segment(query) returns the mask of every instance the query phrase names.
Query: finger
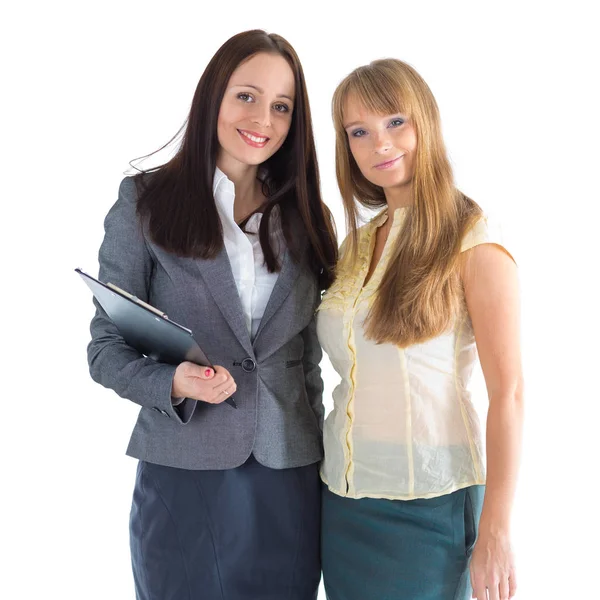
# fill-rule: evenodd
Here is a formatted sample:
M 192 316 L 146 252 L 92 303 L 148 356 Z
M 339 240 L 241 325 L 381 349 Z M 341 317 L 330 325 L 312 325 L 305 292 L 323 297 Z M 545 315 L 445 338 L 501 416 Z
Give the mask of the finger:
M 210 379 L 214 377 L 215 373 L 211 367 L 198 365 L 187 361 L 185 371 L 185 375 L 188 377 L 193 377 L 201 379 Z
M 224 383 L 228 379 L 232 377 L 228 370 L 218 364 L 213 367 L 214 371 L 214 375 L 212 380 L 215 386 Z
M 517 580 L 516 575 L 513 571 L 509 577 L 508 581 L 509 587 L 509 598 L 513 598 L 515 595 L 517 591 Z
M 209 367 L 206 367 L 202 369 L 203 374 L 203 378 L 208 379 L 210 379 L 214 377 L 215 373 L 213 369 Z
M 225 383 L 228 379 L 228 378 L 225 374 L 217 372 L 214 372 L 212 376 L 207 381 L 211 382 L 210 383 L 210 389 L 212 389 Z
M 232 385 L 233 381 L 229 378 L 229 384 L 223 374 L 216 374 L 209 380 L 204 380 L 198 377 L 194 377 L 189 379 L 191 391 L 193 390 L 189 397 L 209 403 L 221 402 L 223 398 L 218 397 L 222 390 Z M 215 386 L 215 381 L 218 384 Z M 220 380 L 225 379 L 225 381 Z
M 488 584 L 487 588 L 488 598 L 490 600 L 500 600 L 499 589 L 498 583 L 492 583 L 491 580 Z
M 473 594 L 472 596 L 478 600 L 487 600 L 487 597 L 485 583 L 485 572 L 480 569 L 476 568 L 474 563 L 472 560 L 469 566 L 470 574 L 471 584 L 473 588 Z
M 213 388 L 213 392 L 218 395 L 222 395 L 226 397 L 234 393 L 237 389 L 237 385 L 232 378 L 228 378 L 225 382 Z
M 237 387 L 234 380 L 231 376 L 227 377 L 225 374 L 217 372 L 210 381 L 197 381 L 197 393 L 198 397 L 209 403 L 220 403 L 236 391 Z
M 222 391 L 222 395 L 224 400 L 232 396 L 237 390 L 237 386 L 234 382 L 233 385 L 226 389 Z
M 509 583 L 508 576 L 503 576 L 500 581 L 498 586 L 499 592 L 499 600 L 509 600 Z
M 219 404 L 223 402 L 233 394 L 238 389 L 234 384 L 228 388 L 221 389 L 217 391 L 212 391 L 209 401 L 214 404 Z
M 213 369 L 209 367 L 205 366 L 198 366 L 198 368 L 194 370 L 192 376 L 200 379 L 207 380 L 214 379 L 215 373 Z
M 225 375 L 225 373 L 217 371 L 212 381 L 214 389 L 218 388 L 221 390 L 231 386 L 232 383 L 235 383 L 235 381 L 231 375 L 227 371 Z
M 476 577 L 473 583 L 474 595 L 472 596 L 478 600 L 487 600 L 487 595 L 486 591 L 485 580 L 481 578 Z

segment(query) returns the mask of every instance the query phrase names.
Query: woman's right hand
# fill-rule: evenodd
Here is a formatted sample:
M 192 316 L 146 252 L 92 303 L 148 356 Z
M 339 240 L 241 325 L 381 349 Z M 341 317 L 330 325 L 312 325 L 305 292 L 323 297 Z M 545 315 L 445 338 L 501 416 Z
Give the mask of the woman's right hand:
M 189 362 L 183 362 L 176 368 L 172 388 L 172 397 L 177 398 L 188 398 L 213 404 L 219 404 L 231 396 L 237 390 L 237 386 L 228 370 L 220 366 L 215 366 L 214 369 Z

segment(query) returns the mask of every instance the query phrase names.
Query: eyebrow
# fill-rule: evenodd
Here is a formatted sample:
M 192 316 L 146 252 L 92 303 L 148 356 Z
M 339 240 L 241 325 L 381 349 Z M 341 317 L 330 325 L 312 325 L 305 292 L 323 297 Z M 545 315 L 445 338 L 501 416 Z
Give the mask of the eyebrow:
M 251 84 L 238 84 L 231 87 L 242 87 L 251 88 L 257 90 L 260 94 L 264 94 L 264 90 L 261 88 L 255 85 Z M 277 98 L 285 98 L 292 102 L 294 102 L 293 98 L 285 94 L 278 94 Z
M 404 113 L 400 112 L 396 112 L 388 115 L 382 115 L 382 118 L 388 118 L 392 117 L 396 118 L 399 117 L 403 119 L 408 120 L 408 116 Z M 347 129 L 357 125 L 365 125 L 365 122 L 359 121 L 353 121 L 353 122 L 343 125 L 343 129 Z

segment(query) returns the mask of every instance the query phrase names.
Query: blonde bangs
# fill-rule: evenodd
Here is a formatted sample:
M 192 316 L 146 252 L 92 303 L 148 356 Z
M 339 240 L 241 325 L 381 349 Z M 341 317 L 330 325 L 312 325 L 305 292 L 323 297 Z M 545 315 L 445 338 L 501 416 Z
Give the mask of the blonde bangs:
M 348 76 L 336 90 L 333 100 L 333 116 L 336 129 L 340 131 L 344 130 L 344 110 L 347 99 L 351 98 L 369 112 L 384 115 L 399 113 L 410 118 L 413 113 L 411 103 L 402 97 L 402 82 L 390 71 L 384 68 L 383 64 L 374 63 L 357 69 Z

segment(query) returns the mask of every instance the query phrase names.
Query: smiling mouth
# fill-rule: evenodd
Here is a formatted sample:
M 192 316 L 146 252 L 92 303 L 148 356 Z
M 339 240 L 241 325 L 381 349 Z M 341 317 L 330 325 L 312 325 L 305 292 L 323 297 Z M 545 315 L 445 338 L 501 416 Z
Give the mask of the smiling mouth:
M 253 147 L 259 148 L 263 148 L 267 144 L 270 139 L 269 137 L 263 136 L 258 135 L 257 133 L 244 130 L 236 129 L 244 142 Z
M 399 160 L 403 158 L 404 155 L 401 155 L 395 158 L 378 164 L 374 166 L 374 168 L 379 169 L 386 169 L 391 167 L 395 165 Z

